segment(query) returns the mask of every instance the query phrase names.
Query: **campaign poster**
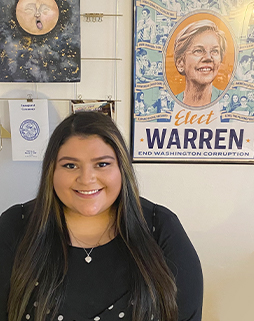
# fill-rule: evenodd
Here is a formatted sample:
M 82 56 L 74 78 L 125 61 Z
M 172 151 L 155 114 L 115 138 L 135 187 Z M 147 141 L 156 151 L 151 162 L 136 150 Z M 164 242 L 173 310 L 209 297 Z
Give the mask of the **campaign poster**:
M 134 162 L 175 162 L 253 163 L 254 158 L 254 3 L 247 0 L 135 0 L 134 5 L 133 82 L 132 117 L 132 156 Z
M 0 15 L 0 82 L 80 82 L 80 0 L 1 0 Z

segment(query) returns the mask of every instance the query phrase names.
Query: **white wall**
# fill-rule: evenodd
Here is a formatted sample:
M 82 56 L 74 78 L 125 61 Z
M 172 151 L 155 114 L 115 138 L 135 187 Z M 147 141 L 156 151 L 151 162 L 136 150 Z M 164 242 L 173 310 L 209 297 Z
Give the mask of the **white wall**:
M 254 321 L 254 217 L 253 213 L 254 169 L 252 165 L 214 165 L 186 164 L 134 164 L 139 181 L 141 194 L 155 202 L 166 205 L 177 214 L 196 248 L 203 266 L 205 289 L 203 321 Z M 89 23 L 81 19 L 82 58 L 97 57 L 120 57 L 122 61 L 98 61 L 82 60 L 82 78 L 80 84 L 21 84 L 9 83 L 0 85 L 0 117 L 5 128 L 10 130 L 7 98 L 25 98 L 29 92 L 35 97 L 49 99 L 50 132 L 69 112 L 68 99 L 76 98 L 80 93 L 85 98 L 105 99 L 109 94 L 114 99 L 122 100 L 117 105 L 117 123 L 129 144 L 130 124 L 131 70 L 132 12 L 132 0 L 81 0 L 81 12 L 123 13 L 123 17 L 105 17 L 101 23 Z M 40 170 L 40 162 L 12 162 L 11 157 L 11 142 L 5 138 L 3 149 L 0 153 L 0 212 L 15 203 L 26 201 L 35 196 Z M 115 46 L 115 35 L 118 40 Z M 117 66 L 117 77 L 114 71 Z

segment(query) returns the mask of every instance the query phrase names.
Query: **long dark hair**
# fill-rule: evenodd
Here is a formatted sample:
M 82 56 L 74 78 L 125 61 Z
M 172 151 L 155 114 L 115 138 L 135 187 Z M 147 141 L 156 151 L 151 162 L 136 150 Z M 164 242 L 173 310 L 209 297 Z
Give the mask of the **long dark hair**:
M 81 112 L 67 117 L 55 130 L 50 139 L 45 155 L 42 168 L 41 180 L 32 215 L 31 214 L 26 232 L 18 248 L 15 259 L 11 279 L 11 285 L 8 305 L 9 321 L 20 321 L 32 297 L 37 303 L 34 319 L 36 321 L 44 321 L 49 310 L 55 316 L 63 299 L 65 278 L 68 268 L 68 252 L 69 236 L 63 212 L 63 207 L 53 188 L 53 176 L 59 148 L 71 137 L 76 136 L 86 137 L 92 135 L 97 135 L 113 148 L 117 157 L 118 163 L 122 178 L 122 187 L 116 202 L 117 211 L 116 226 L 117 231 L 121 236 L 129 250 L 133 268 L 132 272 L 132 288 L 133 320 L 138 321 L 145 321 L 157 318 L 162 321 L 177 321 L 176 288 L 173 276 L 168 268 L 161 251 L 149 230 L 143 217 L 136 180 L 127 148 L 121 134 L 109 116 L 94 112 Z

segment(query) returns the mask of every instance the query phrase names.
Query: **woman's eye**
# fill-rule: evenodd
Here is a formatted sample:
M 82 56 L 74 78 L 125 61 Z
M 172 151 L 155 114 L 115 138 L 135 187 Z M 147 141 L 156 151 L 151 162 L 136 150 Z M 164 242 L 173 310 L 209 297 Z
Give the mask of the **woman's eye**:
M 203 50 L 201 49 L 196 49 L 192 52 L 195 54 L 202 54 L 203 52 Z
M 68 164 L 64 164 L 63 167 L 70 169 L 75 169 L 76 167 L 76 165 L 72 163 L 66 163 Z
M 98 162 L 98 167 L 102 167 L 100 168 L 108 166 L 110 163 L 106 162 L 100 162 L 99 164 Z
M 215 49 L 210 52 L 214 55 L 218 55 L 219 54 L 219 50 L 217 49 Z

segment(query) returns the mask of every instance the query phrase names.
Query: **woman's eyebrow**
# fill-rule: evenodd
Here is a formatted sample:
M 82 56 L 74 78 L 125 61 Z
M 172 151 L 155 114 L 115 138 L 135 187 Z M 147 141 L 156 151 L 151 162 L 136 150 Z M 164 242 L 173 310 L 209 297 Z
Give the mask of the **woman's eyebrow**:
M 202 45 L 198 45 L 200 44 L 196 45 L 193 45 L 194 48 L 206 48 Z M 213 45 L 215 46 L 212 46 L 212 48 L 217 48 L 218 46 L 218 48 L 221 46 L 217 45 Z
M 72 161 L 76 161 L 76 162 L 80 160 L 74 157 L 64 156 L 62 157 L 57 161 L 59 162 L 65 160 Z
M 115 160 L 115 157 L 108 155 L 105 155 L 91 159 L 93 161 L 99 161 L 107 159 L 110 159 Z M 58 162 L 65 161 L 63 160 L 68 161 L 75 161 L 77 162 L 81 160 L 79 159 L 74 157 L 64 156 L 62 157 L 58 160 Z
M 92 159 L 92 161 L 99 161 L 107 159 L 110 159 L 115 160 L 115 157 L 109 155 L 106 155 L 98 157 Z

